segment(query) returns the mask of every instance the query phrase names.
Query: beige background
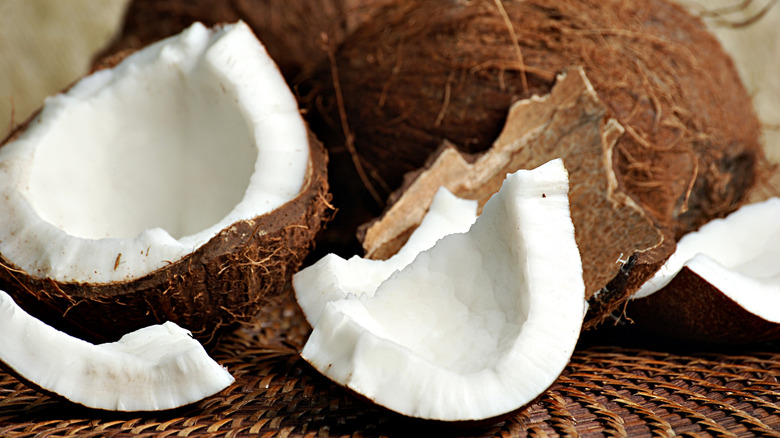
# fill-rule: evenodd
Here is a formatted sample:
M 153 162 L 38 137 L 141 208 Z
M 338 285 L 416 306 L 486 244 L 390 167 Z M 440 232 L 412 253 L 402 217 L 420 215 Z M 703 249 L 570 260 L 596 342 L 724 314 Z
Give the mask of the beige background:
M 747 89 L 753 97 L 754 107 L 764 125 L 764 140 L 768 155 L 773 162 L 780 163 L 780 70 L 780 0 L 755 0 L 746 2 L 742 0 L 678 0 L 695 11 L 707 10 L 711 11 L 720 9 L 721 13 L 717 17 L 707 13 L 705 20 L 734 60 Z M 732 26 L 756 16 L 767 7 L 771 8 L 764 16 L 749 26 Z M 776 191 L 775 195 L 780 195 L 780 173 L 773 178 L 772 185 Z M 734 123 L 739 123 L 739 114 L 734 114 Z M 734 7 L 745 4 L 745 8 Z
M 22 122 L 41 105 L 45 96 L 56 93 L 84 74 L 93 54 L 106 44 L 119 26 L 127 0 L 0 0 L 0 136 L 4 137 L 12 124 Z
M 45 97 L 62 89 L 84 73 L 93 54 L 106 44 L 121 24 L 122 14 L 129 0 L 0 0 L 0 136 L 5 136 L 11 125 L 25 120 L 42 102 Z M 780 40 L 780 0 L 678 0 L 696 13 L 718 9 L 721 13 L 717 15 L 707 14 L 707 23 L 735 60 L 746 85 L 753 96 L 756 109 L 765 126 L 764 134 L 768 152 L 775 162 L 780 162 Z M 733 27 L 729 23 L 738 23 L 754 15 L 767 5 L 777 2 L 761 20 L 747 27 Z M 739 114 L 734 114 L 734 123 L 739 123 Z M 775 186 L 780 188 L 780 175 Z

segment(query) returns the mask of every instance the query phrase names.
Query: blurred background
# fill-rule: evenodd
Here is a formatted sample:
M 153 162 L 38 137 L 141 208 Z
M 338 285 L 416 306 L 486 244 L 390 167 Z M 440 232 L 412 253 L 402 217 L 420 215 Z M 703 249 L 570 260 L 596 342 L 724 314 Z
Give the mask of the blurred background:
M 45 97 L 60 91 L 85 73 L 94 54 L 106 45 L 119 29 L 128 0 L 0 0 L 0 136 L 5 137 L 10 127 L 26 120 L 33 111 L 40 107 Z
M 753 98 L 754 107 L 764 127 L 764 141 L 769 158 L 775 163 L 780 163 L 780 70 L 780 2 L 775 0 L 676 0 L 703 18 L 711 30 L 718 38 L 725 49 L 732 57 L 747 89 Z M 780 176 L 775 175 L 771 181 L 776 195 L 780 195 Z M 734 114 L 734 122 L 739 124 L 739 114 Z
M 110 42 L 120 29 L 124 13 L 130 0 L 0 0 L 0 137 L 4 137 L 13 126 L 26 120 L 42 103 L 46 96 L 56 93 L 83 75 L 87 70 L 93 56 Z M 780 6 L 776 0 L 677 0 L 704 19 L 734 59 L 746 86 L 753 97 L 756 110 L 764 125 L 764 137 L 770 159 L 780 164 L 780 21 Z M 780 188 L 780 177 L 776 177 L 773 186 Z M 739 124 L 739 114 L 734 114 L 734 122 Z

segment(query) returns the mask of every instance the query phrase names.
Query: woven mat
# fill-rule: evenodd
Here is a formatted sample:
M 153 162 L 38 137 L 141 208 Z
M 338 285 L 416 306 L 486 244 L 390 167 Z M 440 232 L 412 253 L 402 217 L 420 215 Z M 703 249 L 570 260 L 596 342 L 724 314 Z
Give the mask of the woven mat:
M 150 437 L 197 436 L 230 437 L 253 436 L 276 437 L 298 436 L 315 437 L 344 436 L 482 436 L 505 437 L 586 436 L 769 436 L 780 437 L 780 346 L 764 345 L 741 351 L 672 352 L 664 349 L 620 345 L 608 336 L 591 335 L 578 349 L 564 374 L 535 404 L 504 419 L 475 426 L 459 427 L 405 418 L 374 405 L 329 382 L 296 355 L 309 330 L 293 302 L 286 302 L 262 315 L 254 325 L 227 335 L 211 354 L 229 369 L 238 380 L 226 390 L 197 404 L 164 413 L 129 414 L 91 411 L 28 389 L 8 374 L 0 373 L 0 437 L 60 437 L 81 436 Z

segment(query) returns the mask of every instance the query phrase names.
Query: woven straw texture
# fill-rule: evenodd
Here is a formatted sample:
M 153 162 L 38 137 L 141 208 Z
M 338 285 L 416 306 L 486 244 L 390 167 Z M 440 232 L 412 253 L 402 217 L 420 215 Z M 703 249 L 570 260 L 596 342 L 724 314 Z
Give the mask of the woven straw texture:
M 331 383 L 297 356 L 309 330 L 295 305 L 288 301 L 259 316 L 257 323 L 229 334 L 215 347 L 212 356 L 231 370 L 237 381 L 224 391 L 197 404 L 169 412 L 140 414 L 95 412 L 30 390 L 8 374 L 0 373 L 0 437 L 180 437 L 216 437 L 445 436 L 536 437 L 557 436 L 648 436 L 780 437 L 780 346 L 769 344 L 738 351 L 691 351 L 618 345 L 608 336 L 593 336 L 579 347 L 563 375 L 534 405 L 503 419 L 484 424 L 459 427 L 404 418 L 374 405 Z

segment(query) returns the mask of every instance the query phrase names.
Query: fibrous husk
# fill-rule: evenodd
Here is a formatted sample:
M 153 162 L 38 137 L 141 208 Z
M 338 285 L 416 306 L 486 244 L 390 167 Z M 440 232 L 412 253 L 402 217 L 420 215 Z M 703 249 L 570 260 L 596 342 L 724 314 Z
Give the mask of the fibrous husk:
M 631 257 L 662 245 L 664 237 L 640 207 L 618 187 L 612 163 L 614 145 L 624 130 L 614 119 L 606 119 L 607 109 L 598 98 L 581 68 L 572 68 L 559 76 L 549 95 L 520 101 L 512 106 L 503 130 L 491 149 L 467 159 L 449 143 L 424 170 L 408 175 L 409 181 L 396 193 L 398 197 L 383 215 L 364 230 L 363 246 L 368 257 L 384 259 L 396 253 L 408 234 L 418 226 L 439 187 L 445 187 L 458 197 L 477 200 L 481 207 L 499 189 L 506 174 L 517 170 L 534 168 L 549 160 L 561 157 L 569 173 L 569 195 L 577 242 L 583 262 L 586 298 L 600 304 L 593 307 L 600 313 L 614 311 L 632 290 L 622 287 L 617 295 L 598 293 L 619 274 Z M 660 264 L 668 254 L 655 252 L 660 259 L 651 261 Z M 642 258 L 644 264 L 651 262 Z
M 280 207 L 264 215 L 235 223 L 183 258 L 140 278 L 128 281 L 97 283 L 62 282 L 23 271 L 0 254 L 0 289 L 6 290 L 25 310 L 49 324 L 74 336 L 93 342 L 114 341 L 124 334 L 149 325 L 172 321 L 189 330 L 201 341 L 209 343 L 225 329 L 252 320 L 261 307 L 277 300 L 285 291 L 292 276 L 298 269 L 309 252 L 315 237 L 332 215 L 327 177 L 327 154 L 321 143 L 309 132 L 309 163 L 305 179 L 298 195 Z M 10 135 L 3 145 L 14 139 L 29 122 Z M 121 253 L 115 263 L 121 263 Z
M 347 37 L 312 88 L 319 91 L 317 105 L 322 122 L 315 128 L 331 152 L 331 161 L 356 170 L 331 173 L 335 205 L 347 218 L 380 214 L 386 195 L 400 186 L 405 173 L 419 169 L 446 139 L 464 154 L 478 153 L 490 147 L 503 128 L 509 107 L 516 101 L 549 92 L 558 71 L 580 64 L 609 113 L 625 130 L 614 147 L 614 165 L 617 185 L 633 198 L 673 240 L 714 217 L 722 216 L 738 207 L 755 181 L 758 163 L 764 159 L 759 140 L 759 124 L 732 62 L 703 24 L 680 7 L 663 0 L 641 1 L 556 0 L 552 1 L 477 0 L 473 1 L 434 0 L 422 2 L 398 0 Z M 371 213 L 362 207 L 373 198 L 377 201 Z M 345 223 L 347 239 L 351 224 Z
M 263 43 L 287 79 L 292 83 L 298 78 L 304 77 L 326 58 L 326 52 L 323 47 L 338 44 L 348 32 L 370 18 L 375 10 L 389 0 L 132 0 L 128 5 L 120 35 L 97 59 L 119 52 L 140 48 L 160 39 L 176 34 L 195 22 L 201 22 L 208 26 L 242 20 L 248 24 Z

